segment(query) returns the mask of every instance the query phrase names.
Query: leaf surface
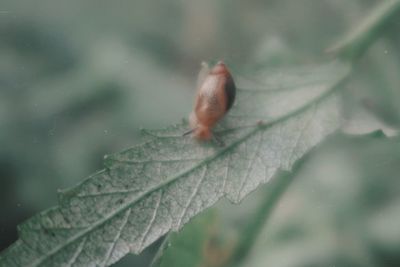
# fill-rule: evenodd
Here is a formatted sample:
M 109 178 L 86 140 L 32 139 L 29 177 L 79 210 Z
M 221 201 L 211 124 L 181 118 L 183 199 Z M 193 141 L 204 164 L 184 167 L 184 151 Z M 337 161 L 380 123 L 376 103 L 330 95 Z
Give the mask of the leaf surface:
M 311 67 L 295 68 L 260 74 L 258 80 L 260 85 L 238 90 L 235 106 L 214 132 L 225 142 L 224 148 L 211 143 L 201 143 L 181 135 L 190 127 L 184 122 L 159 130 L 144 130 L 143 143 L 125 151 L 107 156 L 105 162 L 106 168 L 88 178 L 74 188 L 61 192 L 58 206 L 38 214 L 19 226 L 19 240 L 1 254 L 0 266 L 107 266 L 115 262 L 129 252 L 138 253 L 170 230 L 177 231 L 194 216 L 209 207 L 224 196 L 236 204 L 260 184 L 268 182 L 279 169 L 290 170 L 295 162 L 340 126 L 341 119 L 339 97 L 335 91 L 350 71 L 349 65 L 339 62 Z

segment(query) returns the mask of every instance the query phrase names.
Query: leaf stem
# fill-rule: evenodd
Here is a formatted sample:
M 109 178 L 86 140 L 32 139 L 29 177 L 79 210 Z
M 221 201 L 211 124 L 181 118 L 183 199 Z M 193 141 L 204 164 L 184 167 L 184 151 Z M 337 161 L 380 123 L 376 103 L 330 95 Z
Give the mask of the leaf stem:
M 283 173 L 280 177 L 276 177 L 271 183 L 266 185 L 264 194 L 259 206 L 256 211 L 253 217 L 242 232 L 242 237 L 237 246 L 229 264 L 225 266 L 233 266 L 231 265 L 239 266 L 246 258 L 266 223 L 272 214 L 278 202 L 286 191 L 293 180 L 293 175 L 290 173 Z
M 340 59 L 349 60 L 353 62 L 362 56 L 372 43 L 384 32 L 383 29 L 389 22 L 397 16 L 400 16 L 400 0 L 387 0 L 377 5 L 368 16 L 345 36 L 342 40 L 338 42 L 326 50 L 329 53 L 336 54 Z

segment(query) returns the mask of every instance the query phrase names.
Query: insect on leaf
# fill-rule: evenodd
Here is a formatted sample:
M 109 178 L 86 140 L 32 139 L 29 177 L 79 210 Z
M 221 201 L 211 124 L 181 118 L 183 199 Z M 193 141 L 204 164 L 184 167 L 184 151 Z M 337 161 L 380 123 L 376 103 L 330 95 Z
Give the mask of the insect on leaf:
M 88 178 L 75 187 L 60 193 L 59 205 L 35 216 L 19 226 L 19 240 L 0 255 L 0 266 L 107 266 L 115 262 L 129 252 L 138 253 L 171 230 L 177 231 L 194 216 L 212 205 L 224 196 L 236 204 L 260 184 L 268 182 L 279 169 L 290 170 L 294 163 L 331 133 L 338 129 L 341 120 L 339 102 L 336 89 L 348 74 L 349 66 L 339 61 L 323 65 L 282 70 L 260 75 L 262 86 L 238 89 L 236 104 L 214 132 L 224 141 L 225 147 L 220 147 L 212 143 L 202 143 L 181 135 L 190 127 L 184 122 L 159 130 L 144 131 L 143 143 L 125 151 L 108 156 L 105 161 L 106 168 Z

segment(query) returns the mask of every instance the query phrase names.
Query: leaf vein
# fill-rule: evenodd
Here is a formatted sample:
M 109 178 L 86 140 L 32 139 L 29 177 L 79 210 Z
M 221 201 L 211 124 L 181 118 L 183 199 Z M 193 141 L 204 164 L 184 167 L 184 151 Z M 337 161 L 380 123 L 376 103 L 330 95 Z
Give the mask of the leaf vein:
M 180 216 L 178 221 L 177 226 L 180 227 L 183 219 L 186 215 L 187 211 L 198 191 L 200 187 L 206 176 L 207 171 L 208 169 L 206 164 L 204 167 L 204 170 L 202 174 L 201 179 L 199 179 L 199 181 L 196 185 L 187 203 L 182 212 L 181 216 Z
M 142 248 L 146 238 L 147 238 L 147 236 L 153 226 L 159 208 L 163 195 L 163 191 L 160 191 L 159 196 L 157 200 L 155 208 L 149 223 L 144 232 L 142 236 L 141 237 L 139 244 L 139 248 Z
M 87 240 L 87 237 L 84 237 L 82 241 L 78 246 L 73 256 L 67 264 L 67 266 L 71 266 L 75 263 L 79 256 L 82 252 Z
M 117 242 L 120 237 L 122 232 L 126 226 L 131 212 L 131 209 L 128 209 L 124 216 L 123 221 L 121 224 L 120 228 L 119 228 L 117 233 L 110 248 L 107 253 L 104 261 L 103 262 L 104 265 L 102 266 L 106 266 L 108 265 Z
M 246 173 L 244 178 L 241 183 L 240 188 L 238 192 L 238 197 L 241 198 L 242 193 L 244 189 L 248 178 L 250 174 L 252 168 L 254 164 L 255 160 L 258 156 L 260 151 L 261 144 L 263 139 L 261 134 L 257 134 L 260 136 L 257 142 L 256 148 L 254 153 L 249 162 L 249 164 L 247 168 L 246 169 Z

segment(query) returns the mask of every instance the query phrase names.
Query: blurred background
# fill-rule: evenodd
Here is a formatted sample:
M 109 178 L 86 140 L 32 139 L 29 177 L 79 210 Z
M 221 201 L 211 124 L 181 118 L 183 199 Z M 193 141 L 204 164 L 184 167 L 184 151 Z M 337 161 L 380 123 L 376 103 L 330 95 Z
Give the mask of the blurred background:
M 225 60 L 236 79 L 250 79 L 254 70 L 320 62 L 330 58 L 323 51 L 368 13 L 378 0 L 337 1 L 319 0 L 180 1 L 116 0 L 57 1 L 51 0 L 0 0 L 0 250 L 4 249 L 17 239 L 16 225 L 38 212 L 56 204 L 57 189 L 70 187 L 102 167 L 103 155 L 119 151 L 139 142 L 139 129 L 163 127 L 187 117 L 192 107 L 197 76 L 201 61 Z M 245 266 L 400 266 L 400 143 L 397 137 L 374 136 L 350 137 L 340 134 L 315 151 L 301 166 L 295 182 L 282 200 Z M 400 18 L 397 18 L 357 65 L 355 73 L 346 85 L 344 107 L 347 120 L 346 133 L 366 133 L 379 127 L 388 135 L 396 135 L 400 122 Z M 219 216 L 228 221 L 227 231 L 235 232 L 241 224 L 248 205 L 255 206 L 262 189 L 238 207 L 222 202 Z M 128 256 L 114 266 L 147 266 L 158 244 L 138 256 Z

